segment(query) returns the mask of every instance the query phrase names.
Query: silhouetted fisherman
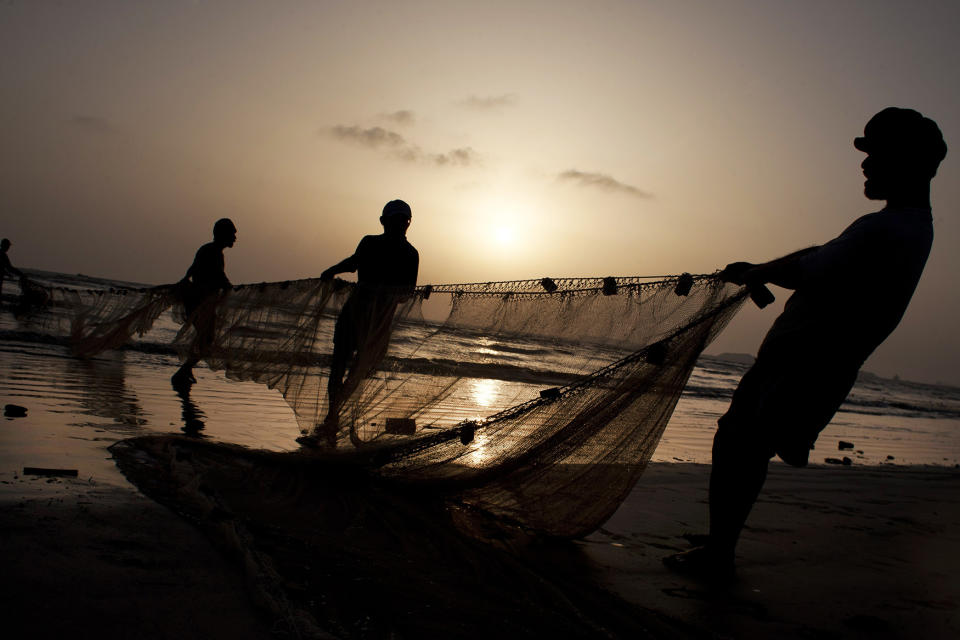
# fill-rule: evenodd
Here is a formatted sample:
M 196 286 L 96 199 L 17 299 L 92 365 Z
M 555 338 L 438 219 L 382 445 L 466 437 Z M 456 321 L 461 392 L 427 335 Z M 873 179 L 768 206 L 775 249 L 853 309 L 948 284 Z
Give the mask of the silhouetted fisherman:
M 737 386 L 727 413 L 719 419 L 714 441 L 710 490 L 710 533 L 706 545 L 664 559 L 674 569 L 709 578 L 732 578 L 735 547 L 748 515 L 764 483 L 769 459 L 776 455 L 792 466 L 805 467 L 812 446 L 848 394 L 864 361 L 900 322 L 916 287 L 931 248 L 933 235 L 929 185 L 947 149 L 937 124 L 914 110 L 889 107 L 876 114 L 865 126 L 864 136 L 854 139 L 854 146 L 868 155 L 861 164 L 865 178 L 864 194 L 870 200 L 886 200 L 886 208 L 855 220 L 841 235 L 822 246 L 807 248 L 763 264 L 740 262 L 728 265 L 721 274 L 728 281 L 753 287 L 769 283 L 795 290 L 760 346 L 756 361 Z
M 230 219 L 222 218 L 216 222 L 213 228 L 213 241 L 200 247 L 192 264 L 181 281 L 184 309 L 186 321 L 192 324 L 196 332 L 196 338 L 184 363 L 172 377 L 171 382 L 175 388 L 191 385 L 196 382 L 191 370 L 208 351 L 214 338 L 216 315 L 213 300 L 222 292 L 230 289 L 232 285 L 226 276 L 223 249 L 234 246 L 237 235 L 236 227 Z
M 2 290 L 3 280 L 7 274 L 14 275 L 22 280 L 25 276 L 21 271 L 12 266 L 7 252 L 12 245 L 10 239 L 4 238 L 0 242 L 0 300 L 2 300 Z
M 420 255 L 405 237 L 412 218 L 411 208 L 403 200 L 392 200 L 384 206 L 380 220 L 384 230 L 382 234 L 365 236 L 360 242 L 354 254 L 321 273 L 321 279 L 329 280 L 339 273 L 358 272 L 357 284 L 342 309 L 335 325 L 334 344 L 328 388 L 329 409 L 323 424 L 319 426 L 319 433 L 329 444 L 333 444 L 339 427 L 339 412 L 343 404 L 363 377 L 369 374 L 385 354 L 388 345 L 393 317 L 398 303 L 416 287 Z M 318 439 L 316 435 L 297 439 L 306 444 L 314 444 Z M 344 385 L 344 376 L 350 363 L 349 385 Z

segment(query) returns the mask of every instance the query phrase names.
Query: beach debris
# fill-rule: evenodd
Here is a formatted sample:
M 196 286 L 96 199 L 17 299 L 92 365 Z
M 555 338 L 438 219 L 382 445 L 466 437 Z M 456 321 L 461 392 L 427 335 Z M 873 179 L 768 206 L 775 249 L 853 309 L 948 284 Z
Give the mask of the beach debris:
M 4 407 L 4 416 L 12 418 L 15 417 L 26 417 L 27 413 L 27 408 L 19 405 L 11 404 L 6 404 Z
M 414 435 L 416 432 L 416 421 L 412 418 L 386 418 L 385 425 L 385 430 L 387 434 L 404 435 Z
M 844 456 L 842 459 L 842 464 L 846 466 L 850 466 L 853 462 L 851 458 Z
M 23 467 L 23 475 L 33 475 L 51 477 L 78 477 L 78 470 L 74 469 L 40 468 L 42 467 Z
M 465 446 L 474 440 L 476 425 L 472 423 L 467 423 L 462 426 L 460 432 L 460 438 L 461 444 Z
M 854 444 L 846 441 L 840 440 L 838 443 L 838 450 L 843 450 L 852 449 L 854 448 Z
M 831 464 L 842 465 L 844 461 L 838 458 L 828 457 L 824 459 L 824 463 Z
M 888 460 L 895 460 L 895 457 L 891 455 L 889 455 L 885 458 Z
M 557 290 L 558 287 L 554 280 L 548 277 L 544 277 L 540 282 L 543 289 L 547 291 L 548 293 L 552 293 Z

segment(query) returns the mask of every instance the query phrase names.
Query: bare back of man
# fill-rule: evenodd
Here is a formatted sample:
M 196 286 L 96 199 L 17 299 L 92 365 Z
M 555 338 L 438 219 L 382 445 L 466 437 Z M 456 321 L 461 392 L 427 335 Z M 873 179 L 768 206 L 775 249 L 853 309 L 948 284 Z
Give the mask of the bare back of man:
M 192 372 L 193 368 L 208 351 L 215 336 L 215 313 L 214 303 L 217 295 L 221 292 L 229 289 L 231 284 L 225 273 L 225 265 L 223 249 L 234 245 L 237 234 L 236 227 L 230 219 L 224 218 L 216 222 L 213 229 L 213 241 L 202 246 L 198 249 L 193 262 L 180 282 L 186 320 L 195 328 L 196 336 L 191 351 L 179 369 L 171 378 L 171 382 L 175 389 L 184 389 L 196 382 Z
M 328 391 L 328 411 L 322 425 L 318 425 L 318 434 L 299 439 L 303 443 L 316 444 L 321 436 L 328 444 L 333 444 L 339 427 L 339 415 L 344 403 L 363 379 L 375 369 L 387 352 L 396 305 L 416 287 L 420 255 L 405 237 L 413 215 L 408 204 L 400 200 L 393 200 L 385 205 L 380 220 L 384 230 L 382 234 L 364 236 L 354 254 L 323 272 L 320 279 L 329 280 L 339 273 L 358 272 L 357 284 L 340 312 L 335 326 Z

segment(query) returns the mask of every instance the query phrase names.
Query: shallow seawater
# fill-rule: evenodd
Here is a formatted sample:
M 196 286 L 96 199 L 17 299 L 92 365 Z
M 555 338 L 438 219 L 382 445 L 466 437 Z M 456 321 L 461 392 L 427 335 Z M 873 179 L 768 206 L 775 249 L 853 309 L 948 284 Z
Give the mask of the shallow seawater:
M 79 469 L 80 476 L 121 483 L 106 447 L 118 440 L 137 435 L 187 432 L 203 438 L 277 451 L 296 450 L 299 428 L 292 412 L 278 392 L 256 383 L 232 381 L 202 366 L 195 369 L 198 381 L 186 399 L 170 387 L 169 378 L 178 364 L 173 356 L 132 351 L 111 352 L 85 362 L 71 357 L 63 346 L 0 339 L 0 404 L 17 404 L 29 409 L 26 418 L 5 418 L 0 429 L 0 471 L 15 472 L 27 466 Z M 849 456 L 856 464 L 912 464 L 953 466 L 960 463 L 960 420 L 937 413 L 904 416 L 865 412 L 853 405 L 839 413 L 821 436 L 810 462 L 823 464 L 825 458 Z M 726 410 L 728 399 L 722 391 L 710 398 L 695 389 L 719 374 L 709 371 L 713 364 L 696 369 L 690 383 L 694 390 L 683 395 L 652 460 L 657 461 L 708 462 L 716 420 Z M 523 384 L 478 379 L 470 389 L 479 397 L 494 403 L 496 394 L 523 395 Z M 838 440 L 853 442 L 854 450 L 838 451 Z M 722 373 L 734 382 L 738 377 Z
M 0 310 L 0 403 L 27 406 L 27 418 L 4 418 L 0 432 L 0 470 L 9 471 L 26 466 L 62 466 L 73 460 L 90 470 L 90 475 L 118 477 L 106 447 L 129 436 L 159 433 L 187 433 L 199 437 L 277 451 L 296 450 L 299 428 L 292 411 L 278 392 L 254 382 L 235 382 L 200 365 L 195 371 L 198 382 L 186 397 L 176 394 L 168 381 L 178 364 L 168 347 L 178 327 L 168 315 L 162 316 L 142 342 L 130 349 L 106 353 L 86 361 L 71 357 L 62 341 L 51 343 L 5 309 Z M 848 457 L 856 464 L 902 464 L 952 466 L 960 464 L 960 389 L 864 376 L 818 442 L 810 463 L 823 464 L 825 459 Z M 706 356 L 700 358 L 652 460 L 708 463 L 716 422 L 726 409 L 732 392 L 747 367 L 742 363 Z M 437 420 L 437 424 L 484 418 L 502 409 L 536 397 L 545 384 L 532 384 L 526 375 L 522 379 L 471 378 L 456 391 L 464 396 L 456 415 L 420 416 L 418 424 Z M 484 345 L 494 357 L 504 359 L 518 372 L 537 370 L 553 377 L 571 374 L 573 365 L 559 347 L 555 353 L 539 343 L 517 340 Z M 78 286 L 63 274 L 45 274 L 53 284 Z M 597 353 L 599 364 L 616 359 L 616 353 Z M 853 448 L 841 451 L 837 446 L 841 440 L 853 443 Z M 432 344 L 429 349 L 444 351 L 444 344 Z M 93 279 L 85 279 L 79 284 L 89 286 Z M 413 333 L 397 339 L 414 340 Z M 443 339 L 464 340 L 454 335 Z

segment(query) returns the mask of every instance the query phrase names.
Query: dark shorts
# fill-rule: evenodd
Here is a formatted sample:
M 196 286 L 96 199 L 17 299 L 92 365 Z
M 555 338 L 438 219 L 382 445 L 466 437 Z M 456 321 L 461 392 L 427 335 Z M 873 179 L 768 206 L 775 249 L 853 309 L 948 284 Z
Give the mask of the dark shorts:
M 393 318 L 397 305 L 396 298 L 353 294 L 346 302 L 342 308 L 335 324 L 333 340 L 335 356 L 346 357 L 358 351 L 363 351 L 368 359 L 379 361 L 385 353 L 389 341 Z
M 343 306 L 338 316 L 335 324 L 333 340 L 336 352 L 351 353 L 356 350 L 360 341 L 360 329 L 357 325 L 357 317 L 356 304 L 353 298 L 349 298 Z
M 759 451 L 768 458 L 778 454 L 784 462 L 796 466 L 806 466 L 811 448 L 819 434 L 831 420 L 853 386 L 861 363 L 844 361 L 835 350 L 794 345 L 786 350 L 761 350 L 756 362 L 743 377 L 734 393 L 729 410 L 719 421 L 718 436 L 737 447 L 748 447 Z
M 182 295 L 186 322 L 191 323 L 196 332 L 196 337 L 191 348 L 193 354 L 199 356 L 206 355 L 213 343 L 216 333 L 216 319 L 217 291 L 202 290 L 194 286 L 188 286 Z

